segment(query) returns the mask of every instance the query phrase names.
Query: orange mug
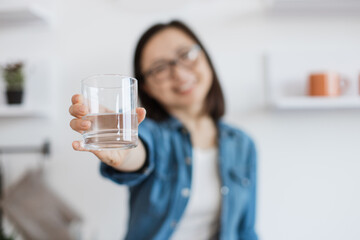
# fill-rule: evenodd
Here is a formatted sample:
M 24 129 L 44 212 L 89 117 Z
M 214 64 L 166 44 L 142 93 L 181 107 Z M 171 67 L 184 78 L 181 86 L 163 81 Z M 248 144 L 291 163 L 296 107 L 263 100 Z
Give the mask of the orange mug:
M 319 73 L 313 73 L 309 75 L 308 82 L 308 94 L 311 96 L 339 96 L 343 94 L 346 90 L 349 84 L 348 80 L 345 79 L 341 77 L 338 73 L 332 72 L 321 72 Z

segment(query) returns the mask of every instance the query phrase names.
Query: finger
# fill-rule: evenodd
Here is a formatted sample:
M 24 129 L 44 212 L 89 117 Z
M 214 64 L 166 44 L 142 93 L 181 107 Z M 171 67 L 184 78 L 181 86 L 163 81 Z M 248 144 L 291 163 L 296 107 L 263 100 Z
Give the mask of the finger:
M 96 155 L 97 156 L 101 154 L 101 151 L 87 149 L 85 148 L 84 147 L 83 141 L 73 141 L 72 145 L 73 149 L 77 151 L 90 152 Z
M 110 158 L 105 157 L 102 155 L 106 155 L 106 153 L 104 154 L 102 151 L 92 150 L 84 148 L 83 141 L 74 141 L 72 144 L 73 149 L 77 151 L 90 152 L 94 154 L 105 163 L 110 166 L 116 167 L 119 163 L 119 161 L 114 160 Z
M 105 113 L 116 113 L 112 110 L 111 110 L 108 108 L 102 105 L 99 105 L 99 111 Z
M 84 148 L 83 143 L 82 141 L 73 141 L 72 146 L 74 150 L 79 151 L 84 151 L 89 152 L 90 150 Z
M 138 124 L 140 124 L 145 118 L 146 114 L 146 110 L 144 108 L 140 108 L 140 107 L 136 109 L 137 114 L 138 118 Z
M 91 125 L 91 122 L 86 120 L 78 119 L 72 119 L 70 122 L 70 127 L 74 130 L 80 133 L 82 133 L 82 131 L 85 131 L 89 129 Z
M 80 94 L 76 94 L 74 95 L 73 95 L 71 100 L 72 102 L 72 104 L 76 104 L 81 103 L 79 104 L 83 103 L 83 96 Z
M 80 118 L 86 115 L 87 113 L 88 115 L 88 109 L 85 105 L 78 103 L 79 104 L 74 104 L 70 106 L 69 111 L 70 114 L 75 117 Z

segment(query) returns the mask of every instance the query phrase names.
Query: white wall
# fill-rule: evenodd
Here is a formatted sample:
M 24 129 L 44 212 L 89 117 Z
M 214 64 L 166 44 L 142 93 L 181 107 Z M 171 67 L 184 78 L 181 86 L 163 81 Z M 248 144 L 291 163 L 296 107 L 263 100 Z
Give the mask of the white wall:
M 72 151 L 71 142 L 80 138 L 79 134 L 72 132 L 69 126 L 70 117 L 68 111 L 71 96 L 80 91 L 80 79 L 95 73 L 122 73 L 131 75 L 132 53 L 139 34 L 154 22 L 179 17 L 191 25 L 205 43 L 212 56 L 222 81 L 228 105 L 227 120 L 247 130 L 255 139 L 259 150 L 258 231 L 261 238 L 266 240 L 311 239 L 357 239 L 360 234 L 357 224 L 360 220 L 360 194 L 357 189 L 360 175 L 356 173 L 360 166 L 358 144 L 360 140 L 359 114 L 358 110 L 274 112 L 266 109 L 264 89 L 263 54 L 267 52 L 302 50 L 307 51 L 320 50 L 359 50 L 360 34 L 360 18 L 351 17 L 268 17 L 262 13 L 261 4 L 256 1 L 200 1 L 161 6 L 159 0 L 153 6 L 140 1 L 75 1 L 66 0 L 55 3 L 55 24 L 51 27 L 38 26 L 0 28 L 0 53 L 4 56 L 20 56 L 52 59 L 53 67 L 49 79 L 52 83 L 54 113 L 50 119 L 0 119 L 0 145 L 9 144 L 41 142 L 47 135 L 52 139 L 53 155 L 46 167 L 49 185 L 85 217 L 83 239 L 118 239 L 126 233 L 127 205 L 127 189 L 100 177 L 98 170 L 99 161 L 90 154 Z M 17 174 L 23 167 L 23 162 L 6 158 L 6 165 L 11 171 L 6 175 Z

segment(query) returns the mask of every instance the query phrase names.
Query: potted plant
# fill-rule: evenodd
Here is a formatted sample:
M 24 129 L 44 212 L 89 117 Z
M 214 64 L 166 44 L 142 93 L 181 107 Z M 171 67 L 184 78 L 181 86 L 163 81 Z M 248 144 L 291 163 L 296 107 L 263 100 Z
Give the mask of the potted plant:
M 13 63 L 10 63 L 5 65 L 3 69 L 3 76 L 6 83 L 6 90 L 7 100 L 8 104 L 20 104 L 22 101 L 24 85 L 23 63 L 21 62 L 17 62 Z

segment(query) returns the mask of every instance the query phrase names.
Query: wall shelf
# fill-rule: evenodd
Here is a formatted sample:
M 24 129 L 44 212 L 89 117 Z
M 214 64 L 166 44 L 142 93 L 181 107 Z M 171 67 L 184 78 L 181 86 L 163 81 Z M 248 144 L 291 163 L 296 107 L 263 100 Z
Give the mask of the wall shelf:
M 330 0 L 332 1 L 316 0 L 265 0 L 267 7 L 268 12 L 273 15 L 284 15 L 288 16 L 299 15 L 312 15 L 316 16 L 321 15 L 338 15 L 347 16 L 349 15 L 358 16 L 360 12 L 360 2 L 352 0 Z
M 43 22 L 45 23 L 49 21 L 49 16 L 47 11 L 43 8 L 39 6 L 35 5 L 28 5 L 30 4 L 24 5 L 6 5 L 0 4 L 0 25 L 5 25 L 24 24 L 32 22 Z
M 18 118 L 31 117 L 49 117 L 53 114 L 51 107 L 53 103 L 52 100 L 54 89 L 51 81 L 49 81 L 51 75 L 52 63 L 51 58 L 39 58 L 29 59 L 23 58 L 21 61 L 25 62 L 23 71 L 25 76 L 25 82 L 23 91 L 22 104 L 7 104 L 6 97 L 6 85 L 1 74 L 0 75 L 0 118 L 13 118 L 20 117 Z M 6 61 L 0 59 L 0 65 L 4 65 Z
M 6 106 L 0 106 L 0 118 L 22 117 L 46 117 L 47 115 L 46 111 L 39 108 L 38 109 L 30 107 L 30 106 L 19 105 L 17 106 L 10 106 L 4 105 Z
M 346 97 L 348 96 L 340 97 L 316 97 L 300 96 L 298 97 L 286 97 L 275 99 L 271 102 L 271 106 L 276 109 L 283 110 L 304 110 L 309 109 L 307 110 L 316 109 L 356 109 L 360 108 L 360 96 L 356 97 Z
M 267 53 L 264 57 L 265 85 L 266 99 L 269 107 L 273 109 L 283 110 L 332 109 L 360 109 L 360 92 L 359 94 L 360 69 L 358 63 L 360 60 L 360 56 L 357 52 L 343 51 L 333 51 L 329 52 L 309 50 L 310 51 L 288 51 Z M 337 97 L 314 97 L 308 96 L 308 77 L 310 73 L 317 72 L 329 72 L 329 71 L 338 73 L 349 82 L 349 87 L 345 89 L 342 95 Z

